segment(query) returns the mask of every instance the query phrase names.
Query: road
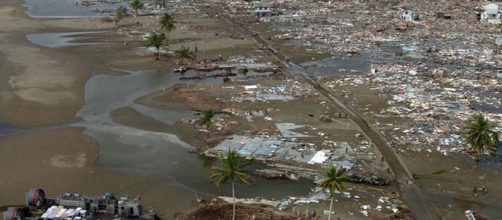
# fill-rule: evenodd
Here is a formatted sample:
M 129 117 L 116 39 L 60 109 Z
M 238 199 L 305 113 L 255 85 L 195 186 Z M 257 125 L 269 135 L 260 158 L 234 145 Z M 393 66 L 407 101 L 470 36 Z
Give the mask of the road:
M 268 41 L 259 34 L 253 37 L 260 46 L 267 48 L 276 61 L 280 62 L 287 73 L 293 76 L 303 78 L 316 89 L 321 94 L 329 100 L 331 104 L 344 113 L 357 125 L 362 133 L 373 143 L 385 160 L 393 172 L 399 186 L 399 190 L 402 197 L 411 210 L 415 218 L 421 220 L 429 220 L 440 219 L 440 215 L 428 200 L 422 188 L 415 184 L 413 176 L 401 159 L 387 141 L 360 113 L 348 106 L 335 94 L 333 90 L 309 76 L 303 67 L 292 62 L 281 52 L 275 49 Z M 227 14 L 222 9 L 220 15 L 225 20 L 235 28 L 240 30 L 246 35 L 251 36 L 252 32 L 247 26 L 239 24 Z

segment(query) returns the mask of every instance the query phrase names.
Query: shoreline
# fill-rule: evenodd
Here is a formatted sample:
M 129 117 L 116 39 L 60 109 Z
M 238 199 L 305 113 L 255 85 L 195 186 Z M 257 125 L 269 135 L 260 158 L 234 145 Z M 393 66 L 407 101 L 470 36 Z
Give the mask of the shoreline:
M 30 128 L 72 123 L 82 121 L 76 115 L 84 102 L 84 88 L 87 81 L 94 74 L 89 69 L 101 73 L 115 73 L 92 63 L 101 56 L 108 56 L 109 52 L 100 55 L 96 58 L 77 57 L 75 52 L 80 51 L 87 53 L 103 49 L 90 47 L 72 47 L 52 49 L 33 44 L 26 39 L 26 34 L 41 32 L 55 32 L 95 30 L 113 30 L 113 24 L 104 23 L 97 19 L 87 20 L 79 20 L 79 29 L 74 26 L 74 20 L 49 19 L 38 20 L 29 17 L 24 13 L 25 8 L 20 1 L 8 0 L 0 3 L 0 26 L 5 27 L 0 34 L 0 53 L 5 56 L 0 56 L 0 64 L 4 71 L 0 78 L 0 120 L 16 128 L 25 129 L 20 132 L 0 137 L 0 156 L 2 161 L 13 166 L 4 166 L 0 169 L 5 179 L 0 182 L 0 189 L 10 189 L 0 191 L 0 204 L 24 204 L 23 195 L 26 190 L 35 187 L 43 188 L 50 197 L 65 192 L 77 192 L 92 195 L 99 195 L 111 190 L 119 194 L 140 195 L 145 199 L 146 205 L 154 207 L 156 211 L 168 218 L 178 211 L 192 206 L 194 192 L 164 177 L 124 170 L 96 167 L 94 163 L 99 156 L 99 145 L 91 138 L 83 133 L 84 128 L 80 127 L 30 130 Z M 31 88 L 39 87 L 38 91 L 61 91 L 72 95 L 66 98 L 49 92 L 46 96 L 35 96 L 36 93 L 23 93 L 15 94 L 16 89 Z M 135 57 L 137 61 L 129 65 L 126 61 L 114 62 L 120 66 L 130 66 L 139 63 L 143 66 L 151 66 L 152 59 L 149 55 L 145 57 Z M 165 207 L 159 197 L 170 198 L 177 198 L 180 193 L 188 195 L 174 204 Z M 19 78 L 21 74 L 39 73 L 38 76 Z M 158 189 L 145 192 L 142 188 L 153 187 Z M 108 48 L 121 48 L 123 45 L 109 45 Z M 11 89 L 12 82 L 17 83 L 14 90 Z M 52 77 L 50 81 L 40 73 Z M 111 56 L 106 60 L 114 60 L 116 57 Z M 26 58 L 34 60 L 26 63 Z M 10 77 L 18 77 L 13 82 Z

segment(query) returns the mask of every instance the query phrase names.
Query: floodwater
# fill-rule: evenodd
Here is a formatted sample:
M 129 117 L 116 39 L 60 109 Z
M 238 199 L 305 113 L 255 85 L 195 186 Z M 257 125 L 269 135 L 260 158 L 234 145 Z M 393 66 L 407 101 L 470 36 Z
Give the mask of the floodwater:
M 179 83 L 217 83 L 222 82 L 222 78 L 212 78 L 204 80 L 186 81 L 179 81 L 179 75 L 167 70 L 150 70 L 146 71 L 127 71 L 128 75 L 120 76 L 98 75 L 88 80 L 85 89 L 85 104 L 77 114 L 84 120 L 74 125 L 86 127 L 85 133 L 91 136 L 99 143 L 100 147 L 98 158 L 95 163 L 96 166 L 136 172 L 142 172 L 149 175 L 157 175 L 166 177 L 178 183 L 180 187 L 187 188 L 194 192 L 213 195 L 219 195 L 223 192 L 228 193 L 229 189 L 224 186 L 221 190 L 209 181 L 211 164 L 205 158 L 190 152 L 193 147 L 178 139 L 175 135 L 164 133 L 147 131 L 123 125 L 113 121 L 110 116 L 111 112 L 119 108 L 128 107 L 146 116 L 150 117 L 166 124 L 173 124 L 182 117 L 193 116 L 193 112 L 182 112 L 171 110 L 154 109 L 135 103 L 134 100 L 150 93 L 162 90 Z M 256 177 L 257 184 L 250 186 L 239 186 L 246 189 L 239 192 L 241 197 L 250 197 L 281 198 L 292 195 L 306 195 L 312 187 L 313 183 L 305 180 L 299 181 L 288 181 L 268 180 Z
M 93 45 L 106 44 L 103 42 L 77 42 L 77 41 L 86 39 L 85 35 L 91 34 L 104 33 L 104 31 L 95 31 L 93 32 L 79 32 L 57 33 L 32 33 L 26 35 L 27 40 L 35 44 L 46 47 L 51 48 L 57 48 L 73 46 Z
M 16 133 L 21 131 L 21 129 L 13 127 L 5 123 L 1 123 L 0 121 L 0 136 L 4 136 Z
M 480 166 L 484 168 L 488 168 L 496 170 L 499 172 L 502 172 L 502 142 L 500 142 L 497 147 L 497 149 L 494 156 L 488 157 L 490 156 L 487 156 L 481 159 L 479 163 Z M 466 157 L 466 161 L 471 163 L 474 164 L 475 164 L 474 160 L 472 158 L 468 157 Z
M 86 6 L 81 4 L 81 0 L 25 0 L 25 6 L 28 8 L 27 13 L 30 17 L 41 18 L 78 18 L 101 17 L 108 17 L 112 16 L 115 9 L 121 5 L 126 5 L 127 1 L 120 3 L 97 3 L 93 5 Z
M 317 61 L 310 61 L 302 64 L 302 65 L 307 73 L 316 76 L 330 76 L 352 74 L 365 74 L 370 71 L 371 61 L 359 56 L 352 56 L 343 55 L 339 56 L 333 56 L 333 57 Z

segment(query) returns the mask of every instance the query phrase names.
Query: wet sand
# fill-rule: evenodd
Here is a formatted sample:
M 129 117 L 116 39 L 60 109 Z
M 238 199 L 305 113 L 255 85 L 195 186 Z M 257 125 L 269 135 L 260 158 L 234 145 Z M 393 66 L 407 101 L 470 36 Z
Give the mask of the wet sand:
M 95 168 L 93 163 L 96 159 L 98 151 L 98 145 L 91 137 L 82 134 L 82 129 L 76 128 L 45 130 L 33 133 L 18 134 L 6 137 L 0 139 L 0 161 L 8 165 L 0 168 L 2 175 L 2 181 L 0 181 L 0 202 L 2 206 L 24 204 L 24 192 L 30 188 L 43 188 L 50 198 L 64 192 L 76 192 L 91 195 L 100 195 L 108 191 L 112 191 L 118 195 L 141 196 L 147 205 L 152 207 L 160 213 L 171 216 L 178 211 L 190 209 L 191 202 L 195 197 L 195 193 L 164 178 L 145 175 L 138 173 L 125 172 L 118 170 Z
M 116 59 L 112 51 L 113 47 L 124 47 L 120 45 L 108 45 L 107 51 L 96 47 L 75 47 L 59 49 L 49 49 L 32 44 L 24 36 L 29 33 L 75 31 L 75 21 L 70 19 L 60 20 L 39 20 L 27 18 L 20 1 L 8 0 L 1 2 L 0 7 L 0 65 L 2 69 L 0 76 L 0 121 L 5 122 L 15 127 L 29 127 L 71 123 L 79 120 L 75 115 L 83 103 L 84 86 L 93 71 L 99 72 L 105 68 L 97 66 L 109 59 Z M 0 170 L 3 176 L 0 182 L 0 206 L 24 204 L 24 192 L 31 187 L 43 188 L 51 196 L 65 192 L 77 192 L 98 195 L 108 191 L 113 191 L 120 195 L 141 196 L 145 201 L 147 206 L 153 206 L 158 212 L 170 216 L 180 210 L 189 209 L 194 192 L 162 177 L 155 177 L 142 174 L 94 167 L 94 162 L 98 156 L 98 145 L 93 139 L 82 133 L 83 129 L 77 128 L 64 128 L 51 130 L 38 130 L 0 138 L 0 160 L 4 165 Z M 80 30 L 88 30 L 111 28 L 113 24 L 90 19 L 91 20 L 78 20 Z M 146 66 L 145 62 L 152 63 L 150 57 L 135 57 L 138 66 Z M 115 66 L 128 66 L 127 55 L 119 50 L 119 54 L 126 58 Z M 97 56 L 81 56 L 82 53 L 94 54 Z M 103 53 L 95 53 L 98 49 Z
M 75 192 L 96 195 L 111 191 L 119 195 L 142 196 L 147 206 L 151 206 L 163 215 L 170 216 L 179 211 L 190 209 L 195 192 L 164 177 L 152 176 L 142 173 L 95 167 L 94 163 L 98 157 L 99 147 L 95 140 L 82 133 L 82 128 L 43 129 L 44 126 L 63 125 L 80 120 L 76 115 L 84 100 L 84 86 L 89 76 L 102 72 L 115 73 L 103 64 L 107 61 L 116 59 L 119 54 L 123 59 L 119 62 L 115 62 L 115 67 L 126 67 L 130 65 L 147 66 L 152 64 L 152 57 L 138 57 L 133 53 L 124 53 L 123 45 L 109 44 L 104 49 L 100 47 L 73 47 L 58 49 L 50 49 L 30 43 L 25 37 L 28 33 L 45 32 L 67 32 L 87 30 L 106 29 L 113 27 L 111 23 L 104 23 L 98 20 L 78 20 L 78 30 L 73 19 L 38 20 L 26 17 L 20 1 L 7 0 L 0 3 L 0 65 L 2 70 L 0 74 L 0 121 L 8 124 L 13 127 L 28 128 L 36 127 L 41 128 L 0 138 L 0 160 L 5 165 L 0 168 L 3 177 L 0 183 L 0 206 L 24 204 L 24 192 L 32 187 L 43 188 L 50 197 L 65 192 Z M 126 61 L 136 58 L 132 64 Z
M 108 112 L 93 118 L 89 110 L 91 120 L 86 122 L 76 115 L 84 104 L 85 88 L 89 79 L 98 74 L 125 75 L 129 74 L 115 69 L 155 69 L 164 70 L 172 64 L 172 57 L 166 62 L 158 62 L 151 56 L 138 56 L 138 51 L 144 51 L 144 44 L 140 39 L 132 40 L 116 32 L 112 24 L 93 19 L 74 20 L 70 19 L 33 19 L 26 16 L 20 1 L 8 0 L 0 2 L 0 65 L 2 69 L 0 76 L 0 122 L 8 124 L 9 132 L 18 128 L 27 128 L 23 132 L 0 137 L 0 161 L 13 166 L 2 166 L 0 172 L 4 173 L 0 185 L 0 206 L 24 204 L 24 192 L 31 187 L 43 188 L 49 196 L 67 192 L 74 192 L 97 195 L 111 190 L 119 195 L 142 196 L 146 206 L 151 206 L 168 220 L 177 212 L 190 210 L 197 206 L 191 202 L 200 189 L 205 196 L 228 195 L 228 187 L 218 188 L 208 180 L 209 174 L 207 167 L 199 171 L 197 167 L 210 166 L 187 149 L 178 149 L 172 156 L 191 162 L 190 168 L 199 173 L 194 174 L 184 169 L 184 165 L 161 157 L 170 150 L 161 148 L 162 155 L 155 151 L 145 151 L 143 142 L 133 146 L 113 144 L 121 142 L 115 138 L 146 134 L 155 129 L 159 122 L 154 120 L 143 122 L 118 111 L 118 117 L 126 118 L 123 123 L 135 127 L 144 128 L 146 131 L 118 124 L 102 125 L 100 119 L 108 119 Z M 49 48 L 31 43 L 25 36 L 34 33 L 63 33 L 104 30 L 109 32 L 89 35 L 92 42 L 101 41 L 107 44 Z M 234 54 L 248 50 L 252 45 L 249 40 L 236 40 L 234 45 L 229 45 L 223 40 L 213 37 L 211 42 L 216 43 L 203 54 L 209 57 L 217 54 L 217 49 L 222 48 L 231 55 L 233 46 L 240 48 Z M 252 186 L 242 196 L 268 195 L 267 181 L 258 179 L 259 187 Z M 286 186 L 299 195 L 305 193 L 311 186 L 305 182 L 281 185 L 273 182 L 278 190 Z M 128 19 L 120 24 L 126 28 L 134 23 L 135 19 Z M 124 153 L 120 161 L 114 159 L 115 151 Z M 84 132 L 84 128 L 73 126 L 91 127 L 97 129 Z M 154 144 L 158 147 L 167 144 L 159 140 Z M 285 192 L 271 195 L 281 198 Z M 147 168 L 138 162 L 148 161 Z M 161 138 L 169 134 L 154 134 Z M 119 132 L 116 137 L 108 131 Z M 166 132 L 162 125 L 158 129 Z M 177 176 L 171 176 L 174 169 Z M 150 167 L 161 164 L 161 167 Z M 154 21 L 149 25 L 157 25 Z M 103 144 L 98 141 L 107 140 Z M 170 169 L 162 170 L 164 166 Z M 130 148 L 120 149 L 124 146 Z

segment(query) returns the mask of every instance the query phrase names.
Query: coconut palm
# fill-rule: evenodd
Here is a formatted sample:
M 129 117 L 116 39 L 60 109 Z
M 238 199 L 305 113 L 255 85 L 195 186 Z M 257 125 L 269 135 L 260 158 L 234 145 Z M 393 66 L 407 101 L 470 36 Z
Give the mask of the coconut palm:
M 331 198 L 328 219 L 329 220 L 331 219 L 332 207 L 335 194 L 336 190 L 337 191 L 343 192 L 345 187 L 344 186 L 344 182 L 348 182 L 349 178 L 345 175 L 346 170 L 342 168 L 341 169 L 337 169 L 331 162 L 327 168 L 320 169 L 320 173 L 321 173 L 323 177 L 318 184 L 319 186 L 325 190 L 328 189 Z
M 229 179 L 231 183 L 233 203 L 232 220 L 235 220 L 235 189 L 234 187 L 235 181 L 246 184 L 250 184 L 251 180 L 249 176 L 244 169 L 250 164 L 248 163 L 244 163 L 240 162 L 236 151 L 229 149 L 224 158 L 222 158 L 222 162 L 221 166 L 216 167 L 212 167 L 212 173 L 211 178 L 216 181 L 216 186 L 226 183 Z
M 151 32 L 145 39 L 145 46 L 148 47 L 155 47 L 157 51 L 157 60 L 160 60 L 160 48 L 168 45 L 166 36 L 163 32 L 159 34 L 155 32 Z
M 161 30 L 165 31 L 166 32 L 170 32 L 176 28 L 175 25 L 176 21 L 175 21 L 173 16 L 167 12 L 165 12 L 165 13 L 161 15 L 159 22 L 160 26 L 161 26 Z
M 114 23 L 115 21 L 115 26 L 118 27 L 118 23 L 124 18 L 128 15 L 128 12 L 126 8 L 122 6 L 120 6 L 120 7 L 116 9 L 115 14 Z
M 212 122 L 212 118 L 214 117 L 215 113 L 216 112 L 212 109 L 209 109 L 202 112 L 202 114 L 201 119 L 200 117 L 199 124 L 202 125 L 206 125 L 206 128 L 210 129 L 209 128 Z
M 139 16 L 139 10 L 144 8 L 144 3 L 143 3 L 139 0 L 134 0 L 129 3 L 131 7 L 135 10 L 137 16 L 138 14 Z
M 499 135 L 494 129 L 495 125 L 489 121 L 481 114 L 475 114 L 468 119 L 462 129 L 462 135 L 475 153 L 474 157 L 478 166 L 483 153 L 487 151 L 491 153 L 495 152 L 497 146 L 499 142 Z
M 183 63 L 187 60 L 192 61 L 197 58 L 194 52 L 195 51 L 190 50 L 190 48 L 186 47 L 182 47 L 182 48 L 174 52 L 178 55 L 182 62 Z

